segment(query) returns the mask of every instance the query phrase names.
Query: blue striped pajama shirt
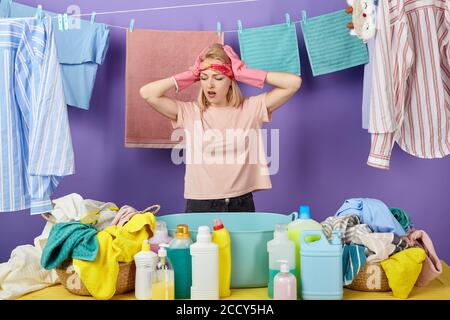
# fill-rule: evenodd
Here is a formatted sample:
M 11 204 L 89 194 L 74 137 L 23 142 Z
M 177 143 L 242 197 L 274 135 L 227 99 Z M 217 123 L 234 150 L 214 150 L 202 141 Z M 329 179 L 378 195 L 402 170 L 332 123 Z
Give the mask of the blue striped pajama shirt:
M 60 67 L 57 56 L 51 20 L 46 17 L 40 21 L 33 19 L 20 20 L 0 19 L 0 135 L 1 139 L 0 152 L 0 212 L 16 211 L 31 208 L 31 215 L 50 211 L 52 207 L 50 197 L 63 177 L 74 173 L 74 158 L 66 105 L 64 95 Z

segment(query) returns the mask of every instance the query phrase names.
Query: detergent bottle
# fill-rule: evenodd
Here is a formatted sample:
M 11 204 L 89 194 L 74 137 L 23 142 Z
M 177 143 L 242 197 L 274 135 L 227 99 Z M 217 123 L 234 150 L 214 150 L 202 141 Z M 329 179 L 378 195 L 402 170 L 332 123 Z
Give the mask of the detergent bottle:
M 220 298 L 227 297 L 231 295 L 230 284 L 231 286 L 231 271 L 232 267 L 231 252 L 231 238 L 229 233 L 222 223 L 220 219 L 215 219 L 214 222 L 212 237 L 212 241 L 218 245 L 219 251 L 219 294 Z
M 274 300 L 297 300 L 297 282 L 295 276 L 291 271 L 287 260 L 277 260 L 281 265 L 280 270 L 274 278 Z
M 168 244 L 160 244 L 160 248 L 158 252 L 158 257 L 159 259 L 156 268 L 155 275 L 152 288 L 152 300 L 174 300 L 175 296 L 174 289 L 175 284 L 174 281 L 174 271 L 171 265 L 170 261 L 167 257 L 167 250 Z
M 281 262 L 279 261 L 284 261 L 288 266 L 290 272 L 295 276 L 296 272 L 295 261 L 295 243 L 288 239 L 287 225 L 283 224 L 277 224 L 275 227 L 274 236 L 273 240 L 267 241 L 267 248 L 269 259 L 269 271 L 268 294 L 269 298 L 273 298 L 274 280 L 275 275 L 280 272 L 281 268 Z
M 165 221 L 157 221 L 156 223 L 155 230 L 154 230 L 152 238 L 149 240 L 151 251 L 158 253 L 160 244 L 163 243 L 169 244 L 171 240 L 170 236 L 169 236 Z
M 303 232 L 307 230 L 322 230 L 322 227 L 320 223 L 312 219 L 311 218 L 310 207 L 306 205 L 301 205 L 299 208 L 299 219 L 295 220 L 288 224 L 288 239 L 294 241 L 296 248 L 295 247 L 296 263 L 296 271 L 297 287 L 298 297 L 301 293 L 301 283 L 300 278 L 301 272 L 300 253 L 301 247 L 300 242 L 300 238 Z M 307 238 L 306 241 L 313 241 L 319 238 L 318 236 L 314 235 Z
M 176 229 L 174 238 L 170 241 L 169 247 L 167 251 L 167 255 L 170 260 L 175 274 L 175 299 L 189 299 L 192 283 L 192 262 L 190 252 L 190 246 L 192 242 L 190 235 L 188 226 L 184 224 L 179 224 Z
M 152 285 L 156 267 L 158 259 L 158 255 L 151 251 L 150 250 L 150 245 L 147 240 L 144 240 L 142 246 L 142 250 L 136 254 L 134 256 L 135 263 L 136 267 L 135 282 L 135 293 L 136 299 L 143 300 L 148 300 L 152 298 Z
M 208 226 L 199 226 L 197 236 L 197 241 L 189 247 L 192 258 L 192 276 L 191 299 L 196 300 L 219 300 L 219 252 L 218 245 L 212 242 L 210 230 Z
M 343 298 L 342 240 L 339 232 L 333 230 L 331 244 L 322 231 L 305 231 L 301 237 L 301 268 L 302 298 L 305 300 L 338 300 Z M 306 237 L 312 235 L 321 239 L 311 242 L 306 241 Z

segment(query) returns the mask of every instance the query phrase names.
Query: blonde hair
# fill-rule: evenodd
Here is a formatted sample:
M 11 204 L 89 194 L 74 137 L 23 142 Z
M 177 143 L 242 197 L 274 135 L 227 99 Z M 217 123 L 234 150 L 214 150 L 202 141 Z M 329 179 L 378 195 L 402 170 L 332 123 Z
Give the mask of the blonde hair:
M 224 63 L 231 64 L 231 60 L 223 49 L 223 45 L 218 43 L 213 43 L 205 54 L 202 60 L 209 59 L 215 59 L 223 62 Z M 227 94 L 227 101 L 230 106 L 237 108 L 241 106 L 244 102 L 244 98 L 236 81 L 232 79 L 231 85 Z M 205 94 L 202 89 L 200 89 L 197 101 L 200 108 L 203 113 L 206 110 L 210 104 Z

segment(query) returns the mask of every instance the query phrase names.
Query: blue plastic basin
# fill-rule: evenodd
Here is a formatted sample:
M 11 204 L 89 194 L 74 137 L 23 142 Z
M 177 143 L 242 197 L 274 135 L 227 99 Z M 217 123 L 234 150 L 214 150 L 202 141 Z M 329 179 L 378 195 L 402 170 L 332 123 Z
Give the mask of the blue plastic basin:
M 158 220 L 165 221 L 170 235 L 173 237 L 177 224 L 188 224 L 192 239 L 196 242 L 197 231 L 199 226 L 208 225 L 212 231 L 213 219 L 220 218 L 224 225 L 229 231 L 231 239 L 232 272 L 231 279 L 231 288 L 267 287 L 268 281 L 268 263 L 267 242 L 273 239 L 273 234 L 276 224 L 287 224 L 298 217 L 296 212 L 288 215 L 273 213 L 263 213 L 234 212 L 230 213 L 187 213 L 173 214 L 157 217 Z

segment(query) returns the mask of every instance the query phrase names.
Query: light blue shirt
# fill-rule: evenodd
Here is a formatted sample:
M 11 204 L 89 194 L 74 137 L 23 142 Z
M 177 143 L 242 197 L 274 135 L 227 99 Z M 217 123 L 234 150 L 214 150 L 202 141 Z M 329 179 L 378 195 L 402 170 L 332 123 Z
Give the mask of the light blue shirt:
M 63 176 L 74 173 L 74 158 L 66 105 L 64 95 L 60 66 L 58 61 L 51 19 L 45 18 L 40 23 L 37 19 L 17 20 L 0 19 L 0 135 L 1 139 L 0 152 L 0 211 L 16 211 L 31 208 L 31 215 L 52 211 L 52 205 L 49 197 L 57 187 Z
M 80 29 L 59 30 L 57 19 L 53 17 L 53 23 L 59 62 L 61 65 L 65 97 L 68 105 L 87 110 L 90 106 L 90 102 L 96 77 L 98 66 L 103 63 L 106 55 L 109 44 L 109 30 L 105 24 L 93 23 L 80 19 Z M 10 2 L 10 0 L 2 0 L 0 4 L 0 17 L 30 17 L 36 15 L 36 8 L 18 3 Z M 48 11 L 43 11 L 52 17 L 58 14 Z
M 354 198 L 352 199 L 345 200 L 344 204 L 338 210 L 335 216 L 340 216 L 348 214 L 355 214 L 359 217 L 361 224 L 367 224 L 374 232 L 385 233 L 394 233 L 399 236 L 404 236 L 405 232 L 403 228 L 393 215 L 388 207 L 381 201 L 377 199 L 363 198 Z

